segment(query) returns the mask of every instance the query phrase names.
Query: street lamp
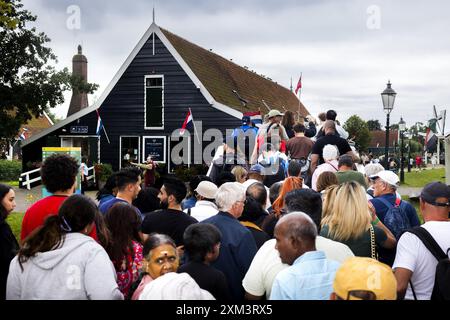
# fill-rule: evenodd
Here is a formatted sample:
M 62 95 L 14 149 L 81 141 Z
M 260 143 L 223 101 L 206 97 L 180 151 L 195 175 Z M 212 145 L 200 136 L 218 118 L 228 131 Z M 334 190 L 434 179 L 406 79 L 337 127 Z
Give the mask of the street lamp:
M 387 88 L 381 93 L 383 105 L 384 112 L 385 112 L 387 116 L 386 127 L 386 134 L 385 155 L 385 169 L 388 170 L 389 168 L 389 161 L 388 157 L 389 147 L 389 120 L 390 114 L 393 109 L 394 104 L 396 96 L 396 92 L 391 88 L 391 84 L 388 80 Z
M 404 144 L 404 133 L 406 129 L 406 124 L 402 117 L 401 118 L 399 124 L 399 128 L 401 140 L 400 155 L 400 182 L 403 183 L 404 183 L 404 158 L 403 154 Z
M 408 140 L 408 171 L 410 174 L 411 170 L 411 136 L 412 136 L 410 132 L 407 136 Z

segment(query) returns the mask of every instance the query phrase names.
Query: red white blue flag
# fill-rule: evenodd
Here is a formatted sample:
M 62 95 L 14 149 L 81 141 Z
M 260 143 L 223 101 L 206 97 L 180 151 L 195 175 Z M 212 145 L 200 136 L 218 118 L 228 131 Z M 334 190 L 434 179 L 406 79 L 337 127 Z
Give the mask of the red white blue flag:
M 192 128 L 193 124 L 193 118 L 190 108 L 189 110 L 186 117 L 184 121 L 181 129 L 180 130 L 180 135 L 183 135 L 185 130 L 188 129 Z
M 260 111 L 255 111 L 257 112 L 246 112 L 242 115 L 245 116 L 249 116 L 251 120 L 255 125 L 259 127 L 261 124 L 262 126 L 262 116 Z
M 98 109 L 96 110 L 98 118 L 96 129 L 96 135 L 99 136 L 101 131 L 103 127 L 103 124 L 101 118 L 99 114 Z

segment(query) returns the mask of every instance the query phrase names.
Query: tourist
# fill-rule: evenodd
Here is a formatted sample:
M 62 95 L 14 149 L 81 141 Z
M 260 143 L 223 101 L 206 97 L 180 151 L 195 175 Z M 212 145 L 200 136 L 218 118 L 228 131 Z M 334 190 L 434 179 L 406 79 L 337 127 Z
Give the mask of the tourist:
M 98 209 L 93 201 L 83 195 L 72 195 L 63 202 L 57 215 L 52 215 L 45 220 L 43 227 L 26 238 L 18 254 L 11 263 L 7 284 L 7 299 L 14 300 L 123 300 L 123 295 L 120 291 L 116 282 L 116 273 L 107 253 L 97 242 L 87 235 L 95 228 L 94 218 Z
M 8 215 L 12 213 L 16 206 L 14 190 L 10 187 L 0 183 L 0 301 L 5 300 L 6 294 L 6 284 L 11 260 L 15 257 L 19 249 L 19 245 L 9 225 L 6 221 Z
M 195 205 L 193 208 L 185 209 L 184 212 L 195 219 L 200 222 L 213 216 L 218 213 L 218 209 L 215 203 L 215 199 L 218 189 L 218 187 L 213 183 L 209 181 L 201 181 L 198 185 L 194 192 L 197 200 Z

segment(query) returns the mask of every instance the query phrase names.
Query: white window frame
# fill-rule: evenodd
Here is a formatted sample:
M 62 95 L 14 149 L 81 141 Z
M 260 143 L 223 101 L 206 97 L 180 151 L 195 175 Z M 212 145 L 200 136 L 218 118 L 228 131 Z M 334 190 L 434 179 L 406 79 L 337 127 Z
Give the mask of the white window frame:
M 146 75 L 144 78 L 144 129 L 147 130 L 164 130 L 165 120 L 164 113 L 165 115 L 165 108 L 164 93 L 165 89 L 164 80 L 164 75 Z M 147 112 L 146 105 L 146 95 L 147 83 L 147 79 L 153 79 L 156 78 L 161 78 L 162 80 L 162 126 L 160 127 L 146 127 L 146 110 Z
M 141 141 L 140 136 L 137 136 L 126 135 L 122 136 L 119 136 L 119 170 L 123 169 L 122 168 L 122 156 L 121 152 L 122 148 L 122 138 L 138 138 L 138 158 L 136 159 L 139 159 L 139 155 L 141 154 Z
M 158 135 L 160 136 L 154 135 L 156 136 L 143 136 L 142 139 L 142 144 L 143 148 L 142 155 L 142 160 L 143 164 L 146 160 L 145 149 L 145 141 L 146 139 L 157 138 L 163 138 L 164 140 L 164 154 L 163 161 L 156 161 L 154 162 L 161 163 L 167 163 L 167 149 L 168 151 L 167 142 L 167 136 L 163 135 Z

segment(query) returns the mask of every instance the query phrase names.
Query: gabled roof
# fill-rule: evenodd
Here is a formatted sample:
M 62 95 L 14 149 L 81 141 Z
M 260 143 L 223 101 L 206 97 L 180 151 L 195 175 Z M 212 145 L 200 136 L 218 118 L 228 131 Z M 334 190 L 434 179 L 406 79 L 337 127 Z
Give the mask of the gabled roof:
M 116 74 L 95 104 L 73 114 L 62 121 L 32 137 L 22 142 L 23 147 L 64 126 L 98 109 L 103 103 L 139 52 L 154 32 L 158 37 L 210 104 L 214 108 L 240 119 L 245 111 L 258 111 L 259 106 L 262 113 L 266 112 L 265 107 L 261 106 L 263 98 L 268 105 L 283 111 L 280 107 L 284 106 L 287 110 L 298 111 L 299 101 L 295 95 L 287 89 L 271 81 L 249 71 L 221 57 L 183 39 L 152 23 Z M 248 108 L 243 108 L 236 96 L 231 91 L 236 90 L 243 98 L 249 101 Z M 300 109 L 303 116 L 310 114 L 300 101 Z
M 278 84 L 236 64 L 218 55 L 196 45 L 166 30 L 161 28 L 161 30 L 173 46 L 206 88 L 216 101 L 243 112 L 252 111 L 258 111 L 259 107 L 263 113 L 267 113 L 267 109 L 262 102 L 263 99 L 270 107 L 283 111 L 282 107 L 295 112 L 299 111 L 299 105 L 303 117 L 309 114 L 304 106 L 293 93 L 286 88 Z M 233 93 L 234 89 L 244 99 L 248 101 L 247 107 L 243 107 L 237 96 Z

